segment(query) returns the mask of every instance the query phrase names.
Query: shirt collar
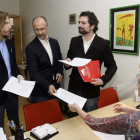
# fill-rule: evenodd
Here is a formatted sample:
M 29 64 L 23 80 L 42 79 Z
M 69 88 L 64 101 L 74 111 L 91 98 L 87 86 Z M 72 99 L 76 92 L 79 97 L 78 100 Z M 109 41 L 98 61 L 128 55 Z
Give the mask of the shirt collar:
M 6 41 L 6 39 L 4 37 L 1 42 L 0 40 L 1 43 L 5 43 Z
M 82 37 L 83 41 L 88 44 L 92 42 L 96 34 L 94 32 L 94 34 L 90 41 L 87 42 L 84 37 L 83 35 Z
M 43 40 L 38 38 L 42 44 L 47 44 L 49 41 L 49 37 L 47 35 L 47 41 Z

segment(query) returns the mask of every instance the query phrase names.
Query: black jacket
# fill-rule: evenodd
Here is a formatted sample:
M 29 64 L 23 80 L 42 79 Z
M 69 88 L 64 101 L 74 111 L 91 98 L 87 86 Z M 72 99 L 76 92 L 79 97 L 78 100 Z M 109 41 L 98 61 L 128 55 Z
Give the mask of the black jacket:
M 57 73 L 60 73 L 62 76 L 63 74 L 63 64 L 58 61 L 58 60 L 62 60 L 62 56 L 60 51 L 60 47 L 59 46 L 58 41 L 52 38 L 49 38 L 49 41 L 52 52 L 53 58 L 53 65 L 51 64 L 50 59 L 47 52 L 42 44 L 37 37 L 32 41 L 32 42 L 28 44 L 25 50 L 26 51 L 27 65 L 27 66 L 29 70 L 31 81 L 36 81 L 36 84 L 33 90 L 31 95 L 34 96 L 42 97 L 47 96 L 49 95 L 48 90 L 49 86 L 53 83 L 53 74 L 55 77 Z
M 4 104 L 6 101 L 8 96 L 8 92 L 2 90 L 2 89 L 6 83 L 9 79 L 8 76 L 8 72 L 4 61 L 2 55 L 0 51 L 0 105 Z M 11 40 L 6 40 L 6 44 L 8 49 L 10 59 L 11 71 L 12 76 L 17 77 L 17 75 L 20 75 L 20 72 L 18 67 L 16 63 L 15 55 L 15 51 L 14 42 Z M 11 94 L 10 92 L 9 94 Z
M 117 69 L 117 67 L 112 53 L 109 46 L 109 41 L 97 36 L 98 35 L 96 35 L 89 48 L 86 54 L 85 55 L 84 49 L 82 36 L 75 37 L 71 39 L 70 47 L 67 54 L 67 58 L 70 58 L 71 60 L 76 57 L 85 58 L 95 60 L 99 60 L 100 64 L 100 68 L 101 66 L 104 61 L 104 65 L 107 69 L 105 73 L 101 78 L 104 84 L 103 86 L 107 84 L 111 79 L 115 73 Z M 78 67 L 73 67 L 72 70 L 70 77 L 69 85 L 68 90 L 73 93 L 77 94 L 79 90 L 80 89 L 81 89 L 82 95 L 83 97 L 88 98 L 95 98 L 99 96 L 100 92 L 100 86 L 95 86 L 90 83 L 85 83 L 81 77 L 77 68 Z M 66 69 L 68 69 L 67 67 Z

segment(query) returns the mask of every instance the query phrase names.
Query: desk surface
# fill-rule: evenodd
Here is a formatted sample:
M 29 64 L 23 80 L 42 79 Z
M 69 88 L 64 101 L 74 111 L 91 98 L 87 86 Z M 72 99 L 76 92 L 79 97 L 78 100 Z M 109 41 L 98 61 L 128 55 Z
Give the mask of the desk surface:
M 58 129 L 59 132 L 60 133 L 50 139 L 51 140 L 88 140 L 102 140 L 91 132 L 93 131 L 93 130 L 89 128 L 79 116 L 69 119 L 56 123 L 52 124 L 52 126 Z M 118 113 L 114 113 L 113 110 L 113 104 L 96 110 L 88 113 L 95 117 L 106 117 L 118 115 Z M 140 104 L 139 102 L 132 101 L 130 97 L 129 99 L 128 99 L 121 101 L 123 103 L 132 107 L 134 107 Z M 30 137 L 30 132 L 25 132 L 25 134 L 26 136 L 31 138 L 31 140 L 36 140 L 32 137 Z M 12 140 L 11 138 L 10 136 L 10 140 Z

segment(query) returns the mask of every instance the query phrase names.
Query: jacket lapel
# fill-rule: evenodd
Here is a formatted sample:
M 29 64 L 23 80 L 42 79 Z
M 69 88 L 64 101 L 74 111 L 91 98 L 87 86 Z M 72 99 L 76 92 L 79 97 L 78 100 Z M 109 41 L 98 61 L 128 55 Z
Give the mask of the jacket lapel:
M 41 48 L 42 51 L 49 61 L 50 65 L 51 65 L 50 59 L 48 54 L 46 50 L 42 44 L 37 37 L 35 39 L 37 44 L 39 48 Z
M 82 54 L 85 55 L 84 47 L 83 42 L 82 36 L 80 36 L 79 40 L 79 44 Z
M 11 66 L 11 55 L 9 42 L 6 40 L 6 44 L 8 49 L 9 54 L 10 64 Z M 0 58 L 6 68 L 6 66 L 1 52 L 0 53 Z
M 89 48 L 86 53 L 87 56 L 93 48 L 94 49 L 98 41 L 98 36 L 96 34 Z
M 10 62 L 11 65 L 11 56 L 12 58 L 11 54 L 12 56 L 12 51 L 13 51 L 9 42 L 7 41 L 9 40 L 6 40 L 6 44 L 8 49 Z
M 0 52 L 0 59 L 4 65 L 5 65 L 2 55 L 1 50 Z
M 53 66 L 54 64 L 55 60 L 54 62 L 55 58 L 55 48 L 53 43 L 50 37 L 49 40 L 49 41 L 52 52 L 53 62 Z

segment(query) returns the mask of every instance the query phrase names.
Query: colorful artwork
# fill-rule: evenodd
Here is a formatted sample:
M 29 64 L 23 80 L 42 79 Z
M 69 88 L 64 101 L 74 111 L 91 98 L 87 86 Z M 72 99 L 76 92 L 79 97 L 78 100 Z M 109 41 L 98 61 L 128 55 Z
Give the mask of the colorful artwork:
M 128 13 L 126 14 L 120 14 L 116 15 L 116 45 L 119 46 L 128 46 L 133 47 L 134 43 L 134 38 L 135 22 L 135 13 Z
M 140 22 L 140 5 L 134 5 L 130 6 L 122 7 L 110 9 L 110 45 L 112 52 L 117 53 L 122 53 L 126 54 L 139 55 L 139 38 L 140 26 L 139 28 Z

